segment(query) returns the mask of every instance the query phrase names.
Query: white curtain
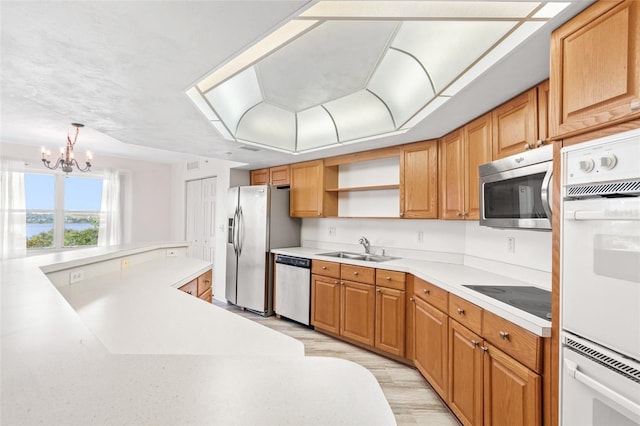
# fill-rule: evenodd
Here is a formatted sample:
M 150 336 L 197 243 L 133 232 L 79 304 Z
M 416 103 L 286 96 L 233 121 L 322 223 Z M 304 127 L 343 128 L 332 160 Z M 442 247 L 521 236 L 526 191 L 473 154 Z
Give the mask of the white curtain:
M 104 173 L 99 230 L 98 241 L 98 246 L 117 245 L 121 243 L 122 230 L 121 219 L 121 211 L 120 176 L 118 172 L 112 169 L 106 169 Z
M 0 259 L 7 259 L 26 255 L 26 213 L 25 196 L 24 173 L 15 170 L 18 167 L 22 167 L 22 163 L 15 161 L 2 160 L 0 170 Z

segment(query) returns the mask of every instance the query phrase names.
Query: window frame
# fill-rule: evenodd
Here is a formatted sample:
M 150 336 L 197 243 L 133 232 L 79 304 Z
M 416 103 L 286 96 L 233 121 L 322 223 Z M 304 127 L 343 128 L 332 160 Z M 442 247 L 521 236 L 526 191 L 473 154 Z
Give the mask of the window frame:
M 54 210 L 25 209 L 25 213 L 32 212 L 53 213 L 54 220 L 53 225 L 54 236 L 53 241 L 53 246 L 49 247 L 26 248 L 27 255 L 31 255 L 42 254 L 57 251 L 71 250 L 94 247 L 99 245 L 65 246 L 64 241 L 65 222 L 64 217 L 66 212 L 64 203 L 65 199 L 65 182 L 66 174 L 42 172 L 29 170 L 24 172 L 26 174 L 54 175 Z M 90 175 L 75 175 L 69 177 L 89 179 L 98 179 L 104 182 L 104 176 L 100 173 L 93 173 Z M 80 211 L 68 210 L 76 214 L 97 213 L 94 211 Z M 99 215 L 100 210 L 96 211 Z

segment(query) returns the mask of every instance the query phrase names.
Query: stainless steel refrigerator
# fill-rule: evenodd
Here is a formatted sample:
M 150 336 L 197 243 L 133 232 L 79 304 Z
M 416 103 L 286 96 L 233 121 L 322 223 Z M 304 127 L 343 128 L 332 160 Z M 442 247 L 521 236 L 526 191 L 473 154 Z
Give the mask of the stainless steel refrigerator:
M 228 302 L 266 316 L 273 314 L 273 262 L 269 251 L 274 248 L 300 246 L 300 219 L 289 218 L 289 190 L 273 188 L 267 185 L 234 187 L 229 189 L 227 211 L 228 215 L 226 262 L 226 298 Z

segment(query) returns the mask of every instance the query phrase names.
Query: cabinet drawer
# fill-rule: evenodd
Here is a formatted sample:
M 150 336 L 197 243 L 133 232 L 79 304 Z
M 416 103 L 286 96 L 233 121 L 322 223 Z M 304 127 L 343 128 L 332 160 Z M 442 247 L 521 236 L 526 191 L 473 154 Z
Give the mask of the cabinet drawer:
M 451 317 L 477 334 L 481 334 L 482 330 L 482 321 L 483 309 L 474 304 L 453 294 L 449 294 L 449 307 L 448 311 L 450 316 Z
M 362 283 L 373 284 L 375 283 L 375 269 L 373 268 L 357 266 L 354 265 L 342 264 L 340 277 L 345 280 L 357 281 Z
M 541 374 L 542 360 L 542 338 L 490 312 L 486 311 L 483 318 L 482 331 L 483 337 L 492 344 L 507 353 L 532 370 Z
M 444 312 L 448 312 L 449 293 L 446 291 L 430 283 L 416 277 L 414 280 L 414 295 L 427 302 L 436 308 Z
M 378 286 L 396 289 L 399 290 L 405 290 L 405 272 L 400 272 L 380 269 L 376 269 L 376 285 Z
M 312 274 L 316 274 L 336 278 L 340 278 L 340 263 L 322 261 L 318 260 L 312 260 Z
M 209 290 L 212 286 L 212 269 L 197 277 L 197 292 L 198 296 L 202 295 Z
M 209 303 L 212 303 L 212 288 L 210 288 L 198 297 L 201 299 Z
M 197 296 L 197 285 L 198 281 L 199 280 L 195 279 L 185 284 L 179 288 L 179 290 L 192 295 Z

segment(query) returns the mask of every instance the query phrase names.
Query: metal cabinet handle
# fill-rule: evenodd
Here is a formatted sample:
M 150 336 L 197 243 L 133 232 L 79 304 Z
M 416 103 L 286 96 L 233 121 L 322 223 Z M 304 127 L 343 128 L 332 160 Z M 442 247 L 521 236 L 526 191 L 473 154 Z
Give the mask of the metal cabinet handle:
M 389 276 L 387 277 L 386 278 L 387 281 L 391 281 L 391 277 Z
M 381 291 L 382 290 L 378 288 L 377 290 L 376 288 L 376 292 L 380 293 Z
M 345 282 L 343 281 L 342 280 L 340 284 L 343 286 L 345 285 Z
M 339 284 L 339 282 L 340 281 L 336 280 L 335 279 L 334 284 L 338 285 L 336 284 Z
M 485 346 L 481 346 L 480 348 L 483 353 L 489 352 L 488 351 L 488 347 Z
M 353 273 L 354 276 L 357 276 L 358 274 L 357 270 L 356 272 L 355 270 Z
M 460 308 L 457 308 L 457 311 L 459 315 L 464 315 L 465 312 L 464 309 Z
M 500 338 L 504 340 L 509 340 L 509 334 L 508 332 L 500 331 L 499 334 Z
M 540 147 L 546 144 L 547 140 L 545 139 L 539 139 L 537 142 L 537 147 Z
M 326 266 L 322 266 L 321 269 L 325 270 L 328 268 Z
M 429 293 L 430 295 L 430 291 L 429 289 L 425 289 L 423 290 L 424 294 L 428 295 Z
M 189 294 L 192 295 L 192 290 L 190 290 L 186 292 Z
M 411 302 L 415 302 L 413 297 L 410 297 L 409 301 Z
M 463 215 L 463 213 L 461 212 L 459 212 L 455 215 L 458 217 L 462 217 Z
M 470 342 L 474 348 L 478 346 L 479 344 L 479 342 L 475 340 L 471 340 Z
M 528 143 L 525 143 L 524 149 L 527 150 L 529 150 L 533 148 L 532 144 Z
M 404 216 L 404 212 L 400 212 L 400 215 L 401 217 Z

